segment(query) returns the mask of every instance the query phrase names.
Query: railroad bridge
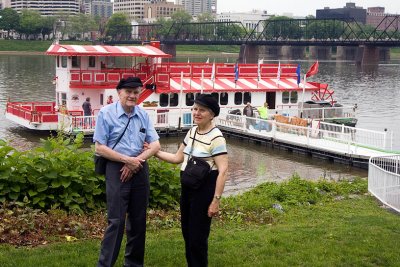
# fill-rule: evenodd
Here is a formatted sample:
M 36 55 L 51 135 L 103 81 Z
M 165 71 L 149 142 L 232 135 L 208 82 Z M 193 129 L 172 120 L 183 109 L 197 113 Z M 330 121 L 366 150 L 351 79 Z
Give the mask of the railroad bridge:
M 381 60 L 390 60 L 390 47 L 400 47 L 400 34 L 399 30 L 400 20 L 400 15 L 388 15 L 382 19 L 381 23 L 375 28 L 361 25 L 353 19 L 306 19 L 262 20 L 252 29 L 247 28 L 240 22 L 211 22 L 185 23 L 145 24 L 121 28 L 119 34 L 106 41 L 107 44 L 139 44 L 151 40 L 157 40 L 161 42 L 163 51 L 176 56 L 176 45 L 240 45 L 239 63 L 256 63 L 258 58 L 273 59 L 304 59 L 307 51 L 310 59 L 332 59 L 333 53 L 336 59 L 347 60 L 353 60 L 361 64 L 373 64 Z

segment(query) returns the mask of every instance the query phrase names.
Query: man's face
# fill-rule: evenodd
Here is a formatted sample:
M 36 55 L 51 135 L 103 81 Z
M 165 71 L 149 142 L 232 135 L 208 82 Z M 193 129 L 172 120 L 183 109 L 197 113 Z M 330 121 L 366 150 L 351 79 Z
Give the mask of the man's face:
M 138 87 L 134 88 L 123 88 L 119 90 L 118 89 L 118 93 L 121 105 L 125 108 L 125 107 L 128 108 L 134 107 L 137 103 L 142 87 Z

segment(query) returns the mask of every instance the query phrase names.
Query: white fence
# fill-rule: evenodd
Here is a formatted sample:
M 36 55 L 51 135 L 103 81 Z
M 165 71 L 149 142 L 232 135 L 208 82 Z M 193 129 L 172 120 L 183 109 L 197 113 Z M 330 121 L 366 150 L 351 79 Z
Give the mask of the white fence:
M 394 156 L 375 157 L 371 157 L 369 162 L 368 181 L 368 190 L 377 198 L 384 204 L 389 206 L 398 212 L 400 212 L 400 155 L 392 155 Z

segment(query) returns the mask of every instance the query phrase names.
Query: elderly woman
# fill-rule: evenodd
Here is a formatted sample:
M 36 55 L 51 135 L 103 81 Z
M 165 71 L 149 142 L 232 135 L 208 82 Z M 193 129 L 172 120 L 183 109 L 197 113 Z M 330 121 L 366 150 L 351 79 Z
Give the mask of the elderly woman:
M 181 182 L 182 184 L 180 206 L 181 214 L 181 224 L 185 245 L 186 259 L 189 266 L 207 266 L 208 262 L 208 238 L 210 231 L 211 221 L 212 217 L 218 215 L 221 196 L 223 192 L 225 183 L 228 165 L 228 160 L 226 142 L 220 130 L 216 128 L 213 122 L 213 118 L 219 115 L 220 108 L 215 98 L 209 94 L 201 94 L 196 99 L 192 111 L 192 115 L 196 126 L 189 130 L 183 142 L 178 150 L 175 154 L 160 151 L 156 153 L 156 157 L 162 160 L 175 164 L 182 163 L 181 168 Z M 183 178 L 188 161 L 191 156 L 205 160 L 209 165 L 211 171 L 207 173 L 206 178 L 197 187 L 192 187 L 191 183 L 184 182 Z

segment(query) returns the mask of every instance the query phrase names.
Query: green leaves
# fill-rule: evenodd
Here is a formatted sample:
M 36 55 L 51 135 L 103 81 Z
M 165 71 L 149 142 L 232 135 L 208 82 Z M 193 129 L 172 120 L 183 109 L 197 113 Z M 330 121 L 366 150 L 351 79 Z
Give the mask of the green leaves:
M 11 202 L 18 203 L 36 209 L 47 210 L 55 207 L 72 212 L 88 212 L 105 207 L 105 178 L 94 173 L 93 148 L 89 149 L 82 148 L 83 142 L 83 135 L 79 135 L 72 139 L 61 135 L 41 141 L 41 146 L 29 151 L 20 152 L 9 146 L 4 141 L 0 139 L 0 155 L 4 155 L 0 160 L 0 203 Z M 178 203 L 180 189 L 179 170 L 177 166 L 154 159 L 149 159 L 151 188 L 150 207 L 159 208 L 166 208 L 175 207 Z

